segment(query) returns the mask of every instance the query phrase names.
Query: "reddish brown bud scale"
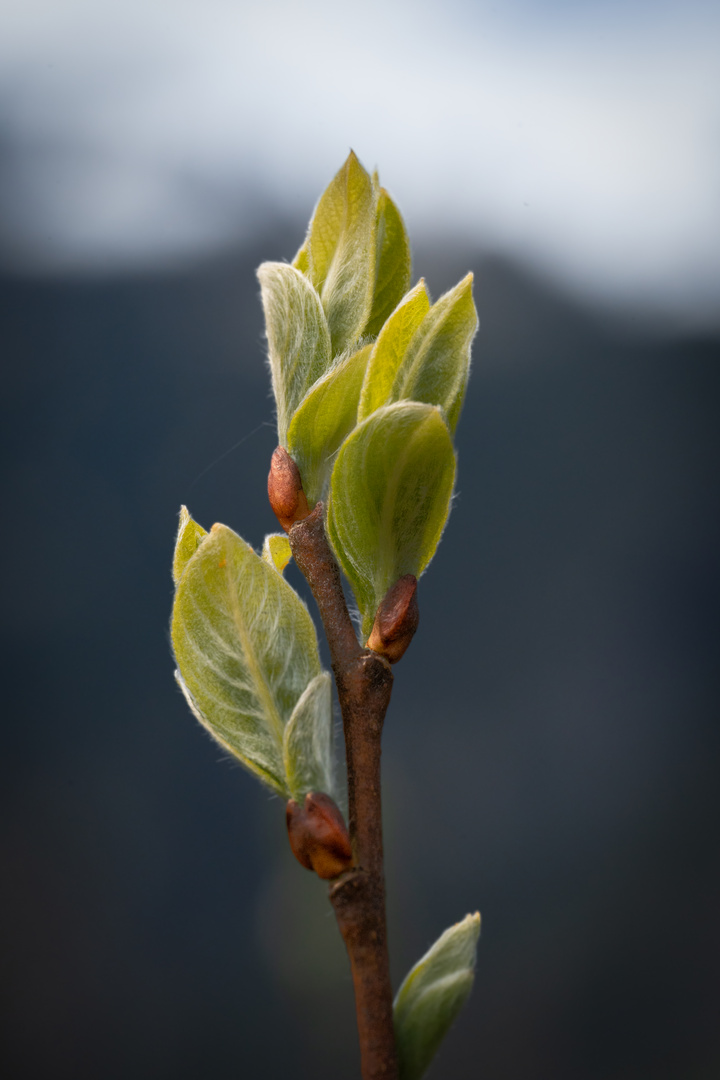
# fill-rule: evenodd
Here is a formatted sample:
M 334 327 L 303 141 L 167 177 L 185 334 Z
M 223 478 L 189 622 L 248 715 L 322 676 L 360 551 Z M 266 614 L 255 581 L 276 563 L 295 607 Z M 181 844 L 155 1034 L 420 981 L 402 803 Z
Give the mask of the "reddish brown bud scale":
M 271 506 L 282 528 L 288 533 L 293 524 L 307 517 L 310 511 L 302 485 L 302 481 L 298 467 L 285 448 L 280 446 L 273 452 L 268 479 L 268 495 Z
M 372 631 L 367 643 L 367 647 L 381 654 L 391 663 L 396 663 L 405 653 L 419 625 L 419 609 L 417 601 L 417 579 L 413 574 L 407 574 L 400 578 L 388 591 L 378 607 Z
M 330 880 L 353 866 L 352 853 L 348 831 L 341 813 L 333 799 L 325 793 L 313 792 L 306 795 L 303 806 L 291 799 L 287 804 L 286 817 L 290 846 L 297 859 L 305 868 L 315 871 L 321 879 Z

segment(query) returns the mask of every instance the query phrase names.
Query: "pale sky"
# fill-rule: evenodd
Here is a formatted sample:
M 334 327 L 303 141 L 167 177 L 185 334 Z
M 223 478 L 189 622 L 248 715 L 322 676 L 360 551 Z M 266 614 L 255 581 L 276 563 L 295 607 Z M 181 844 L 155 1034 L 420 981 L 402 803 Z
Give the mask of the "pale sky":
M 411 235 L 446 235 L 530 262 L 559 280 L 604 302 L 634 303 L 690 321 L 720 326 L 720 6 L 701 0 L 667 3 L 638 0 L 574 3 L 535 0 L 362 3 L 215 0 L 0 0 L 0 163 L 3 259 L 16 269 L 50 272 L 121 268 L 188 259 L 249 236 L 270 213 L 307 220 L 315 200 L 352 147 L 368 168 L 376 167 L 404 213 Z

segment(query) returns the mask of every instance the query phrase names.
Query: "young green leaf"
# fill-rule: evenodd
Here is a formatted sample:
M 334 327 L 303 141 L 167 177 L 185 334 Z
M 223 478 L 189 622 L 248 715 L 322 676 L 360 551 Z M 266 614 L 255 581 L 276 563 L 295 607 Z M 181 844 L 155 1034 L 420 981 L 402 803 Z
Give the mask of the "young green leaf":
M 285 770 L 288 784 L 292 797 L 300 803 L 308 792 L 333 793 L 334 781 L 332 701 L 331 692 L 331 675 L 327 672 L 321 672 L 308 685 L 298 701 L 285 729 L 283 748 Z
M 292 266 L 307 276 L 309 275 L 309 240 L 306 238 L 292 262 Z
M 376 242 L 376 273 L 371 313 L 363 332 L 367 336 L 376 336 L 405 294 L 410 284 L 411 270 L 410 246 L 403 220 L 395 204 L 385 189 L 380 188 L 377 209 Z
M 423 279 L 408 293 L 386 321 L 373 347 L 367 367 L 358 410 L 358 420 L 363 420 L 378 408 L 388 403 L 397 373 L 413 337 L 430 309 L 430 300 Z
M 286 581 L 227 526 L 215 525 L 185 569 L 176 592 L 172 621 L 172 640 L 183 688 L 196 716 L 217 740 L 281 795 L 289 796 L 283 753 L 284 728 L 308 683 L 321 672 L 315 630 L 307 608 Z
M 348 436 L 338 453 L 331 479 L 327 531 L 341 566 L 353 588 L 363 619 L 363 635 L 369 636 L 376 609 L 391 585 L 406 573 L 419 577 L 433 557 L 448 515 L 455 474 L 455 457 L 450 435 L 439 408 L 418 402 L 402 402 L 377 410 Z
M 292 557 L 292 553 L 289 541 L 287 535 L 283 533 L 281 534 L 270 534 L 265 537 L 262 552 L 262 558 L 271 566 L 279 572 L 282 573 Z
M 326 312 L 332 340 L 333 356 L 337 355 L 356 343 L 363 331 L 372 310 L 376 268 L 376 218 L 377 196 L 370 177 L 352 151 L 345 163 L 322 195 L 310 224 L 307 245 L 307 259 L 302 254 L 302 247 L 297 256 L 320 295 Z
M 285 447 L 288 426 L 296 408 L 309 389 L 331 366 L 331 348 L 329 328 L 319 296 L 309 281 L 299 270 L 282 263 L 263 263 L 258 270 L 267 331 L 272 382 L 277 408 L 279 443 Z
M 475 912 L 445 931 L 438 940 L 411 970 L 401 986 L 394 1003 L 394 1017 L 400 1080 L 420 1080 L 435 1054 L 449 1028 L 459 1013 L 471 990 L 473 982 L 477 943 L 480 931 L 480 914 Z
M 182 505 L 180 510 L 179 525 L 176 541 L 173 562 L 173 578 L 176 586 L 180 580 L 189 561 L 192 557 L 207 533 L 198 523 L 193 520 L 186 506 Z
M 432 306 L 409 345 L 396 375 L 389 400 L 416 400 L 438 405 L 443 408 L 450 429 L 453 433 L 458 420 L 469 372 L 471 342 L 477 330 L 478 319 L 472 296 L 472 274 L 468 274 L 458 285 L 443 296 Z
M 297 409 L 289 426 L 287 438 L 288 450 L 298 466 L 310 508 L 323 497 L 336 453 L 344 439 L 356 425 L 359 399 L 371 346 L 366 346 L 339 362 L 312 387 Z

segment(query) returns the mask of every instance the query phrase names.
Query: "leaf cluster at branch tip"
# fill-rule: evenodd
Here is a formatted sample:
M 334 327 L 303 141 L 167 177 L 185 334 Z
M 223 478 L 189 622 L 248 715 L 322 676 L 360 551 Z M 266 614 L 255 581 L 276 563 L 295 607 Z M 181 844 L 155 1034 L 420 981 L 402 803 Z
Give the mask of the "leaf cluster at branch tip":
M 453 438 L 467 385 L 471 343 L 478 326 L 470 274 L 433 304 L 423 280 L 408 292 L 411 277 L 410 248 L 403 220 L 390 196 L 351 153 L 318 202 L 305 239 L 291 266 L 264 263 L 259 269 L 277 411 L 279 440 L 297 464 L 310 508 L 321 499 L 328 501 L 328 532 L 340 565 L 353 587 L 366 631 L 384 591 L 404 572 L 419 576 L 432 559 L 449 512 L 455 468 Z

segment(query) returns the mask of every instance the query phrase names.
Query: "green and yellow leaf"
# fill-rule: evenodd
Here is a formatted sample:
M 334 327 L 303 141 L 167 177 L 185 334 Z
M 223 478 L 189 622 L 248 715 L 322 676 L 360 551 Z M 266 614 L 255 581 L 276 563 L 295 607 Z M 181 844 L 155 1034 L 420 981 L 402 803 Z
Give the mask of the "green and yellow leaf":
M 369 635 L 377 606 L 391 585 L 408 572 L 419 577 L 433 557 L 448 516 L 455 475 L 455 456 L 448 428 L 438 407 L 415 402 L 402 402 L 377 410 L 348 436 L 340 449 L 332 472 L 327 522 L 328 535 L 341 566 L 352 586 L 363 618 L 363 635 Z
M 307 243 L 307 258 L 299 252 L 297 257 L 321 296 L 331 333 L 333 357 L 356 344 L 371 314 L 376 270 L 376 218 L 377 196 L 370 177 L 352 151 L 345 163 L 322 195 L 310 224 Z
M 180 580 L 188 563 L 207 534 L 206 530 L 193 520 L 186 506 L 182 505 L 180 510 L 179 525 L 174 552 L 173 565 L 173 579 L 176 585 Z
M 480 929 L 480 914 L 475 912 L 445 931 L 438 940 L 407 975 L 397 995 L 394 1005 L 394 1017 L 400 1080 L 419 1080 L 423 1076 L 449 1028 L 461 1010 L 470 993 L 473 984 L 477 945 Z
M 386 321 L 373 347 L 367 367 L 358 410 L 358 420 L 363 420 L 378 408 L 390 403 L 392 390 L 398 372 L 411 341 L 430 309 L 430 300 L 423 279 L 408 293 Z
M 292 552 L 287 534 L 282 533 L 280 534 L 270 534 L 265 537 L 262 552 L 262 558 L 271 566 L 279 572 L 282 573 L 292 557 Z
M 287 448 L 299 468 L 308 503 L 311 507 L 324 496 L 336 453 L 344 439 L 356 425 L 359 399 L 371 346 L 366 346 L 341 361 L 312 387 L 295 412 L 287 434 Z
M 469 373 L 471 343 L 478 327 L 478 319 L 472 295 L 473 274 L 468 274 L 458 285 L 443 296 L 431 307 L 408 346 L 400 366 L 397 371 L 390 395 L 390 401 L 413 400 L 439 405 L 443 410 L 452 433 L 456 429 Z
M 285 798 L 289 795 L 284 759 L 284 729 L 305 690 L 321 671 L 315 629 L 307 608 L 283 577 L 228 527 L 216 524 L 188 563 L 177 588 L 172 619 L 172 643 L 184 692 L 197 718 L 218 741 Z
M 292 262 L 292 266 L 307 276 L 310 268 L 309 263 L 309 240 L 306 238 Z
M 331 675 L 327 672 L 322 672 L 310 682 L 298 701 L 285 730 L 283 747 L 285 770 L 290 791 L 295 801 L 302 802 L 307 792 L 323 792 L 332 796 L 334 787 L 333 728 L 331 685 Z
M 376 336 L 409 288 L 411 273 L 411 258 L 409 241 L 403 220 L 397 207 L 385 189 L 380 188 L 377 207 L 376 244 L 376 261 L 375 280 L 371 312 L 363 331 L 364 336 Z
M 286 264 L 269 262 L 261 264 L 258 273 L 265 316 L 273 390 L 277 409 L 279 444 L 286 446 L 287 430 L 295 410 L 309 389 L 331 366 L 331 346 L 329 329 L 320 297 L 308 279 L 298 270 Z

